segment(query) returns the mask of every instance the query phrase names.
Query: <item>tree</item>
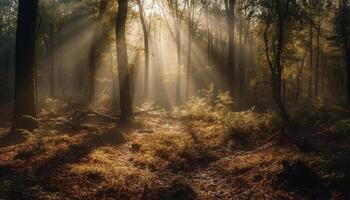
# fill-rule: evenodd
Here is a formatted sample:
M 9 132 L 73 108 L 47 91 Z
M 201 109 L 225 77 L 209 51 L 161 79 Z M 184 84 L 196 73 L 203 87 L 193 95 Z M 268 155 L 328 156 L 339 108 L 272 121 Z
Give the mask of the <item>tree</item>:
M 16 40 L 15 61 L 15 91 L 14 114 L 12 130 L 19 129 L 27 129 L 31 130 L 37 128 L 38 125 L 33 118 L 36 118 L 35 95 L 34 89 L 35 87 L 34 75 L 35 65 L 35 50 L 36 28 L 36 20 L 37 16 L 38 0 L 19 0 L 18 9 Z
M 235 63 L 235 12 L 235 7 L 236 1 L 234 0 L 225 0 L 225 5 L 227 18 L 228 32 L 228 63 L 226 71 L 226 76 L 227 86 L 232 96 L 234 95 L 235 85 L 236 68 Z
M 130 75 L 128 63 L 128 56 L 127 49 L 126 36 L 125 32 L 128 10 L 128 0 L 118 0 L 118 8 L 116 20 L 116 35 L 117 57 L 117 61 L 119 76 L 120 98 L 121 120 L 122 123 L 126 124 L 131 122 L 133 116 L 132 109 L 132 105 L 130 89 L 131 84 L 130 83 Z
M 337 43 L 341 46 L 346 66 L 346 72 L 347 80 L 346 85 L 347 97 L 347 101 L 349 105 L 350 103 L 350 4 L 349 0 L 339 0 L 339 6 L 337 12 L 335 23 L 335 32 L 336 34 L 335 39 Z
M 177 64 L 176 85 L 176 100 L 177 104 L 181 104 L 181 55 L 182 49 L 181 40 L 181 26 L 183 14 L 184 9 L 185 11 L 185 6 L 181 6 L 180 1 L 178 0 L 167 0 L 167 4 L 169 8 L 169 10 L 173 19 L 174 28 L 173 26 L 174 31 L 172 31 L 165 15 L 163 16 L 166 20 L 169 30 L 171 33 L 176 44 L 176 50 Z
M 87 99 L 90 104 L 93 100 L 95 93 L 96 77 L 97 65 L 97 61 L 99 53 L 98 50 L 99 50 L 98 46 L 100 41 L 102 37 L 102 29 L 101 22 L 106 11 L 109 0 L 100 0 L 99 5 L 99 11 L 98 16 L 95 23 L 91 47 L 90 46 L 89 63 L 89 75 L 88 80 Z
M 149 44 L 149 27 L 146 22 L 144 8 L 144 3 L 141 2 L 141 0 L 136 0 L 139 10 L 139 15 L 142 27 L 144 39 L 145 57 L 145 68 L 144 87 L 144 93 L 143 95 L 146 100 L 148 96 L 149 86 L 149 65 L 150 61 Z
M 283 59 L 284 51 L 283 51 L 286 46 L 286 40 L 285 36 L 288 29 L 287 22 L 290 22 L 292 19 L 292 13 L 295 13 L 295 10 L 291 10 L 293 0 L 278 0 L 270 1 L 262 0 L 258 2 L 261 7 L 262 11 L 260 15 L 264 25 L 265 26 L 263 36 L 265 50 L 265 54 L 267 62 L 268 63 L 271 75 L 271 83 L 274 100 L 277 106 L 280 115 L 282 119 L 284 124 L 284 128 L 287 128 L 289 125 L 289 117 L 281 94 L 282 88 L 282 76 L 284 68 Z

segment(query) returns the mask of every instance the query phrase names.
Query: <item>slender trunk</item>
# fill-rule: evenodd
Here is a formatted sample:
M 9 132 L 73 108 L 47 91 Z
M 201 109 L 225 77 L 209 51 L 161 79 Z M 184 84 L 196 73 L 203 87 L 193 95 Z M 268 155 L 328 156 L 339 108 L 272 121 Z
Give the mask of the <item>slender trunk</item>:
M 58 79 L 61 89 L 63 99 L 64 98 L 66 97 L 65 88 L 63 77 L 64 72 L 63 69 L 64 69 L 63 64 L 63 51 L 62 46 L 59 50 L 59 66 L 57 70 L 58 70 Z
M 110 44 L 109 48 L 110 58 L 110 64 L 111 64 L 110 68 L 112 83 L 112 104 L 113 106 L 116 101 L 116 82 L 114 74 L 114 69 L 113 54 L 112 49 Z
M 278 9 L 278 25 L 277 29 L 278 33 L 278 43 L 276 56 L 275 60 L 276 64 L 276 68 L 275 89 L 275 100 L 280 112 L 280 114 L 283 120 L 285 129 L 288 128 L 289 124 L 289 117 L 286 110 L 281 94 L 282 78 L 283 67 L 281 62 L 281 58 L 284 45 L 283 43 L 284 41 L 284 27 L 285 17 L 283 12 L 284 12 L 280 4 L 279 0 L 276 0 Z M 288 8 L 288 3 L 290 2 L 287 2 L 286 8 Z
M 143 95 L 145 100 L 147 100 L 149 89 L 149 33 L 146 22 L 145 17 L 143 5 L 142 6 L 141 0 L 136 0 L 139 10 L 139 15 L 142 27 L 144 40 L 145 56 L 145 68 L 144 87 L 144 93 Z
M 314 58 L 313 53 L 313 29 L 312 24 L 310 24 L 309 31 L 309 49 L 310 53 L 309 56 L 310 54 L 309 63 L 309 86 L 308 93 L 309 99 L 311 102 L 312 98 L 312 81 L 313 65 L 313 56 Z
M 347 94 L 348 102 L 350 102 L 350 51 L 349 46 L 346 54 L 346 64 L 347 80 L 346 86 L 347 88 Z
M 236 87 L 235 82 L 236 75 L 235 56 L 235 44 L 234 46 L 235 38 L 235 0 L 225 0 L 226 13 L 227 17 L 228 31 L 228 60 L 226 74 L 226 84 L 231 96 L 234 96 L 234 91 Z
M 176 26 L 176 39 L 177 57 L 177 70 L 176 93 L 177 103 L 180 104 L 181 102 L 181 39 L 180 20 L 178 3 L 176 0 L 176 17 L 176 22 L 177 22 L 175 26 Z
M 131 122 L 133 117 L 131 96 L 130 89 L 130 75 L 128 63 L 128 58 L 126 38 L 126 33 L 125 33 L 128 10 L 128 0 L 118 0 L 118 9 L 116 21 L 116 35 L 117 57 L 117 63 L 119 71 L 119 76 L 120 98 L 121 120 L 122 123 L 127 124 Z
M 316 57 L 315 74 L 315 95 L 316 99 L 318 96 L 319 80 L 319 66 L 320 68 L 319 64 L 320 50 L 320 33 L 321 35 L 320 31 L 321 27 L 320 26 L 322 25 L 319 25 L 317 29 L 317 33 L 316 46 Z
M 38 0 L 19 0 L 18 9 L 16 40 L 16 51 L 15 55 L 16 59 L 15 70 L 15 91 L 14 114 L 12 129 L 13 131 L 17 129 L 34 129 L 39 125 L 32 119 L 25 116 L 36 117 L 35 96 L 35 83 L 34 79 L 35 59 L 35 51 L 36 29 L 36 20 L 37 16 Z
M 301 92 L 302 87 L 301 86 L 302 81 L 301 80 L 302 75 L 305 62 L 306 56 L 306 51 L 305 51 L 302 61 L 301 66 L 299 70 L 296 78 L 297 82 L 297 86 L 295 96 L 295 103 L 297 103 L 299 98 L 299 95 Z
M 189 98 L 191 85 L 191 80 L 190 78 L 192 74 L 192 45 L 193 27 L 194 1 L 192 0 L 190 0 L 188 7 L 188 38 L 187 51 L 188 49 L 187 56 L 187 65 L 186 84 L 186 98 Z
M 55 76 L 54 72 L 55 66 L 54 68 L 55 63 L 54 48 L 54 27 L 53 23 L 50 23 L 49 28 L 49 39 L 47 42 L 47 52 L 49 61 L 48 70 L 50 94 L 50 97 L 53 98 L 55 97 Z
M 180 104 L 181 102 L 181 41 L 180 28 L 176 28 L 178 29 L 177 32 L 176 37 L 177 37 L 176 41 L 177 49 L 177 70 L 176 93 L 177 103 Z
M 238 61 L 239 61 L 237 73 L 240 76 L 237 76 L 237 94 L 238 92 L 237 98 L 240 103 L 242 102 L 243 92 L 243 88 L 245 76 L 244 75 L 243 58 L 243 36 L 242 23 L 239 19 L 238 28 L 239 37 L 238 46 L 239 51 L 238 54 L 239 54 Z

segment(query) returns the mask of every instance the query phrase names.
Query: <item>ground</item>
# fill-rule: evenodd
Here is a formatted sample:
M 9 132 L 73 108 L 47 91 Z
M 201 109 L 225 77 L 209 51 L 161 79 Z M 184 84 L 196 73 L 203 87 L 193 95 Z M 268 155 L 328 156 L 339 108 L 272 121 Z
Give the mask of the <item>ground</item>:
M 228 133 L 221 122 L 212 120 L 178 118 L 166 112 L 139 112 L 135 119 L 135 124 L 130 128 L 121 127 L 114 121 L 96 114 L 88 114 L 81 119 L 73 119 L 71 113 L 60 116 L 44 110 L 39 114 L 40 129 L 33 132 L 21 130 L 11 136 L 6 135 L 10 126 L 10 118 L 6 114 L 8 106 L 1 106 L 2 117 L 0 135 L 0 198 L 9 199 L 272 199 L 348 199 L 350 186 L 349 175 L 349 140 L 331 138 L 325 133 L 321 133 L 316 130 L 304 129 L 303 136 L 307 135 L 312 144 L 312 151 L 302 151 L 294 146 L 269 143 L 266 136 L 253 140 L 243 137 L 234 137 Z M 309 185 L 301 183 L 309 180 L 305 177 L 293 183 L 283 176 L 284 170 L 282 163 L 287 161 L 291 163 L 298 161 L 302 162 L 320 178 L 315 184 Z M 74 124 L 66 123 L 74 120 Z

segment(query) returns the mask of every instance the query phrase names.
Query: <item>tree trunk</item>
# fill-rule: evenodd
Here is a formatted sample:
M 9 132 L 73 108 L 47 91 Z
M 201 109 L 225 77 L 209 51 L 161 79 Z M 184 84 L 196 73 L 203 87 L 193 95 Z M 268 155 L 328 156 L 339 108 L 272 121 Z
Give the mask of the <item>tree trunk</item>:
M 304 66 L 306 57 L 306 51 L 305 51 L 302 61 L 301 66 L 299 70 L 296 78 L 297 82 L 297 86 L 295 96 L 295 103 L 297 103 L 299 98 L 299 94 L 302 93 L 302 87 L 301 82 L 302 84 L 301 76 L 302 78 L 303 70 Z
M 122 124 L 127 124 L 131 122 L 133 117 L 132 108 L 132 104 L 130 90 L 130 75 L 128 63 L 128 58 L 126 38 L 126 33 L 125 33 L 128 10 L 128 0 L 118 0 L 118 8 L 116 22 L 116 35 L 117 57 L 117 61 L 119 76 L 120 98 L 121 120 Z
M 350 49 L 348 46 L 346 56 L 346 65 L 347 77 L 347 81 L 346 85 L 347 89 L 347 96 L 349 104 L 350 104 Z
M 15 91 L 14 114 L 12 129 L 13 131 L 17 129 L 27 129 L 31 130 L 37 128 L 38 125 L 32 117 L 36 118 L 35 95 L 35 83 L 34 79 L 35 59 L 35 51 L 36 29 L 36 20 L 37 16 L 38 0 L 19 0 L 18 9 L 16 40 L 15 67 Z
M 313 65 L 313 56 L 314 58 L 313 53 L 313 28 L 311 23 L 310 22 L 309 33 L 309 49 L 310 53 L 309 56 L 310 54 L 309 63 L 309 86 L 308 93 L 309 99 L 311 102 L 312 98 L 312 81 Z
M 234 46 L 235 38 L 235 0 L 225 0 L 226 13 L 227 17 L 228 31 L 228 60 L 226 72 L 226 84 L 231 96 L 234 96 L 235 84 L 236 69 L 235 62 L 235 44 Z
M 276 56 L 275 61 L 276 66 L 275 87 L 275 101 L 279 110 L 284 124 L 284 128 L 287 129 L 289 126 L 289 117 L 286 110 L 281 94 L 282 78 L 283 67 L 281 62 L 281 58 L 284 45 L 284 34 L 285 12 L 282 8 L 280 4 L 279 0 L 276 0 L 277 4 L 278 12 L 278 25 L 277 29 L 278 33 L 278 43 Z M 287 8 L 288 8 L 289 1 L 287 1 L 286 9 Z
M 317 33 L 316 46 L 316 58 L 315 75 L 315 96 L 317 99 L 318 95 L 319 81 L 319 66 L 320 68 L 319 64 L 320 50 L 320 37 L 321 25 L 319 25 L 317 29 Z
M 145 100 L 147 100 L 149 91 L 149 64 L 150 60 L 149 51 L 149 31 L 147 27 L 146 21 L 145 19 L 144 8 L 141 2 L 141 0 L 136 0 L 139 10 L 139 15 L 142 27 L 144 40 L 145 56 L 145 71 L 144 84 L 144 88 L 143 95 Z
M 188 4 L 188 36 L 187 51 L 187 64 L 186 83 L 186 98 L 189 98 L 191 86 L 192 65 L 192 41 L 194 25 L 193 19 L 194 11 L 194 0 L 190 0 Z
M 176 0 L 176 12 L 175 10 L 176 18 L 176 22 L 177 22 L 175 26 L 176 30 L 176 39 L 177 57 L 177 71 L 176 92 L 177 104 L 180 104 L 181 102 L 181 35 L 180 24 L 181 20 L 179 12 L 178 2 Z

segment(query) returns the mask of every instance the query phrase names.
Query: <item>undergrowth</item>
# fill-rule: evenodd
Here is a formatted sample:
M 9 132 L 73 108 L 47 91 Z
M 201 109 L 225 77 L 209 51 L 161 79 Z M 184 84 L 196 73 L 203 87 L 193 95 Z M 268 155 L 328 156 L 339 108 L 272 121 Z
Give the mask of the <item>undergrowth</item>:
M 243 141 L 251 137 L 260 137 L 267 133 L 274 132 L 280 128 L 281 121 L 276 112 L 260 113 L 255 112 L 255 106 L 246 111 L 234 112 L 233 108 L 236 103 L 229 93 L 220 91 L 216 93 L 212 85 L 207 89 L 201 90 L 198 96 L 191 99 L 182 106 L 179 107 L 174 110 L 174 115 L 178 118 L 184 120 L 202 120 L 212 122 L 221 123 L 226 133 L 229 133 L 234 139 Z

